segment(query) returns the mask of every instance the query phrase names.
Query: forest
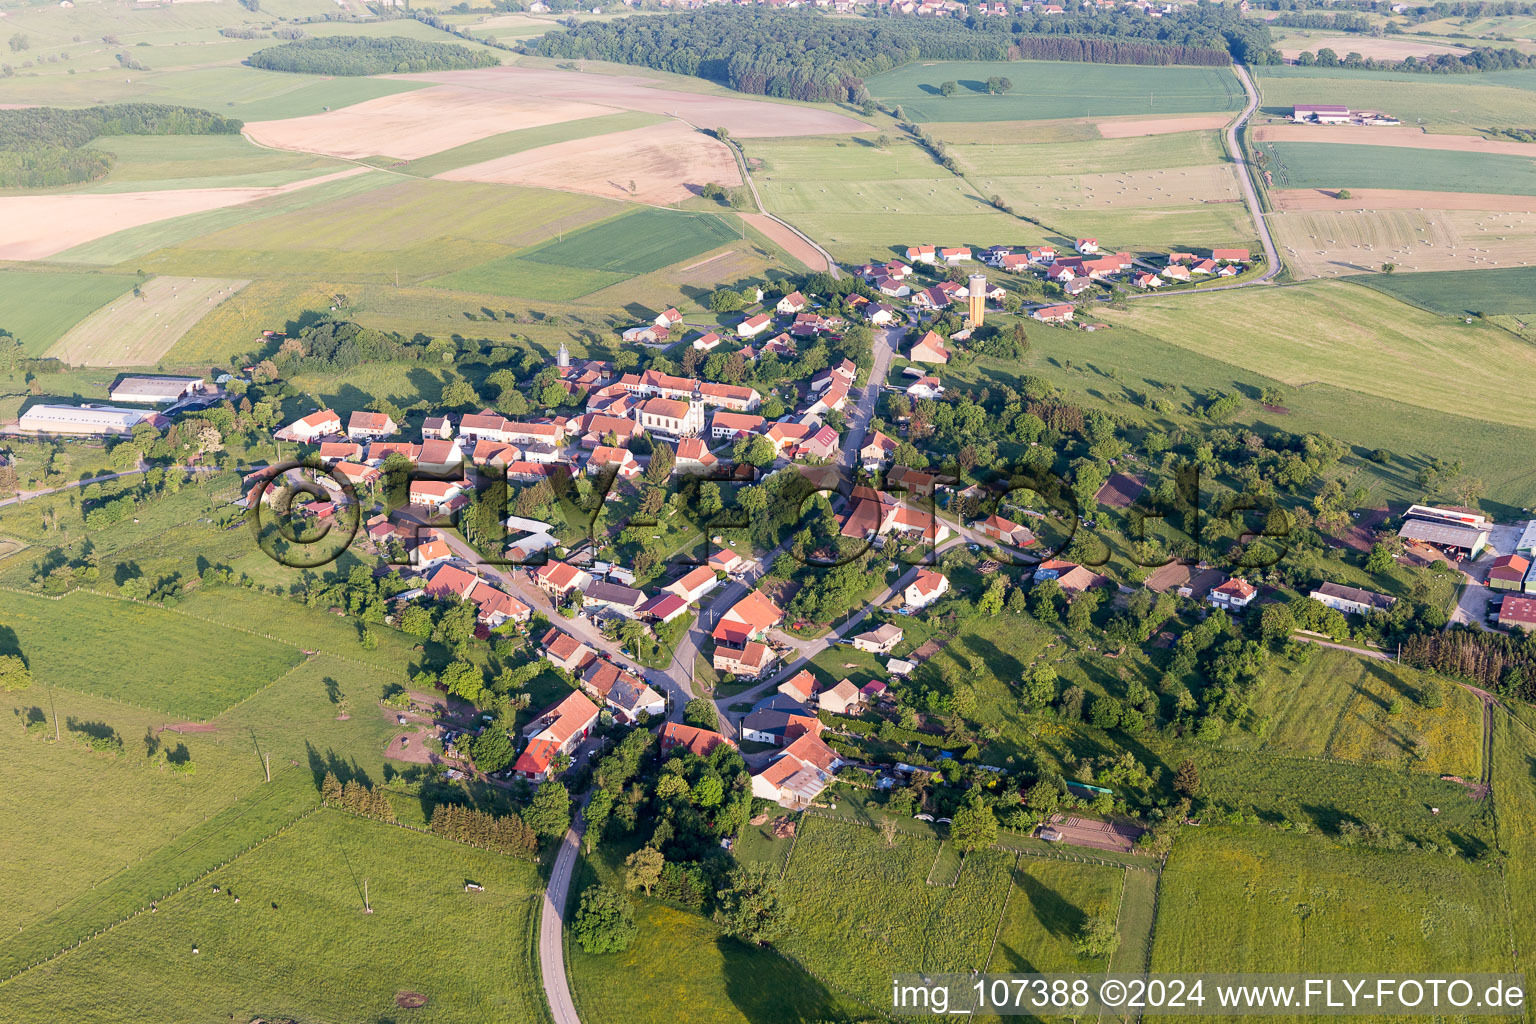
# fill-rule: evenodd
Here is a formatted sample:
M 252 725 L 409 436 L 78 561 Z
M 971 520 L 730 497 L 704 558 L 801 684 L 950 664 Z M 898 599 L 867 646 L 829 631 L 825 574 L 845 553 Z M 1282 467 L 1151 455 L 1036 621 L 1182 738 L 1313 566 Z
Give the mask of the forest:
M 1154 20 L 1135 10 L 1075 13 L 1048 17 L 1028 14 L 971 21 L 896 18 L 830 19 L 812 11 L 767 11 L 734 7 L 589 23 L 545 35 L 525 47 L 527 52 L 548 57 L 616 61 L 723 82 L 742 92 L 811 101 L 863 100 L 862 80 L 916 60 L 974 60 L 1045 59 L 1124 63 L 1220 65 L 1235 59 L 1259 64 L 1278 61 L 1264 23 L 1242 19 L 1228 5 L 1202 5 Z
M 419 41 L 397 36 L 379 38 L 350 36 L 329 36 L 301 39 L 256 51 L 248 59 L 249 65 L 263 69 L 301 73 L 358 76 L 393 73 L 452 70 L 495 66 L 498 62 L 494 55 L 455 44 Z
M 111 170 L 115 157 L 107 151 L 87 148 L 89 141 L 104 135 L 190 135 L 239 134 L 243 122 L 198 109 L 168 105 L 135 103 L 74 109 L 43 107 L 0 109 L 0 187 L 35 188 L 79 184 L 99 179 Z

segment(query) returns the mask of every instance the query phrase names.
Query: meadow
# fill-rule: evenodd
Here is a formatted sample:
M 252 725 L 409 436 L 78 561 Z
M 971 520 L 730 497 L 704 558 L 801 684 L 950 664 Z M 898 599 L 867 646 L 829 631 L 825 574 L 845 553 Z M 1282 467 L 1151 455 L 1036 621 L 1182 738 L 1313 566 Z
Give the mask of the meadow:
M 88 273 L 0 270 L 0 330 L 19 340 L 29 356 L 40 356 L 81 319 L 130 290 L 136 282 L 127 277 Z
M 1511 426 L 1528 425 L 1536 406 L 1515 399 L 1499 403 L 1467 403 L 1463 381 L 1477 378 L 1490 362 L 1518 374 L 1521 367 L 1536 370 L 1536 352 L 1513 336 L 1489 326 L 1452 323 L 1373 290 L 1341 282 L 1316 282 L 1280 289 L 1237 291 L 1197 296 L 1169 296 L 1135 302 L 1125 310 L 1103 314 L 1113 323 L 1146 332 L 1180 346 L 1265 374 L 1293 387 L 1322 384 L 1434 410 Z M 1391 431 L 1384 431 L 1380 443 L 1391 446 Z M 1231 330 L 1235 323 L 1244 324 L 1240 335 Z
M 1391 295 L 1404 302 L 1436 312 L 1452 316 L 1488 314 L 1536 314 L 1536 267 L 1511 267 L 1486 270 L 1418 273 L 1407 275 L 1363 275 L 1348 280 Z
M 1241 87 L 1233 75 L 1225 69 L 1197 67 L 1153 67 L 1037 61 L 912 63 L 867 80 L 870 94 L 890 106 L 900 105 L 909 119 L 918 122 L 1003 121 L 1136 114 L 1154 115 L 1233 110 L 1240 109 Z M 987 95 L 985 81 L 992 76 L 1005 76 L 1014 84 L 1011 93 Z M 956 81 L 960 88 L 953 97 L 941 97 L 939 87 L 944 81 Z
M 193 1022 L 255 1018 L 349 1019 L 394 1017 L 396 992 L 426 994 L 427 1004 L 409 1013 L 424 1022 L 503 1019 L 535 1022 L 548 1019 L 534 973 L 539 880 L 532 864 L 322 809 L 185 891 L 48 964 L 34 969 L 6 984 L 8 1011 L 16 1021 L 56 1020 L 62 1014 L 81 1022 L 121 1020 L 126 1005 L 162 1018 Z M 482 893 L 465 892 L 466 880 L 485 886 Z M 364 915 L 363 878 L 372 912 Z M 506 956 L 485 956 L 487 949 L 502 950 Z
M 14 644 L 27 659 L 37 681 L 91 692 L 176 716 L 206 721 L 302 662 L 300 651 L 236 629 L 209 626 L 154 606 L 77 591 L 58 600 L 8 593 L 0 623 L 14 632 Z
M 1487 126 L 1518 127 L 1536 123 L 1536 94 L 1528 85 L 1536 80 L 1530 71 L 1443 76 L 1278 65 L 1253 68 L 1262 99 L 1261 113 L 1289 117 L 1295 104 L 1333 102 L 1359 109 L 1386 111 L 1408 124 L 1423 124 L 1431 128 L 1472 134 Z
M 193 324 L 245 286 L 249 282 L 208 277 L 197 278 L 156 276 L 144 281 L 133 298 L 117 300 L 87 316 L 48 349 L 44 354 L 72 366 L 145 366 L 155 364 Z
M 1075 943 L 1087 919 L 1096 914 L 1116 915 L 1127 870 L 1020 855 L 1013 873 L 1013 886 L 1007 898 L 987 973 L 1093 974 L 1106 970 L 1105 960 L 1076 952 Z
M 344 168 L 347 164 L 321 156 L 259 148 L 240 135 L 212 135 L 208 136 L 114 136 L 98 138 L 90 144 L 92 148 L 112 152 L 117 159 L 108 175 L 78 191 L 106 193 L 192 188 L 280 186 Z
M 968 143 L 951 145 L 950 151 L 965 173 L 976 176 L 1039 175 L 1078 175 L 1116 173 L 1187 167 L 1229 162 L 1218 136 L 1213 130 L 1122 138 L 1064 142 L 1014 143 Z
M 1153 972 L 1208 971 L 1313 971 L 1331 973 L 1380 970 L 1383 948 L 1388 948 L 1393 971 L 1496 971 L 1513 969 L 1509 932 L 1489 923 L 1504 920 L 1508 914 L 1503 881 L 1496 869 L 1442 856 L 1338 846 L 1322 838 L 1262 829 L 1205 827 L 1182 832 L 1163 873 L 1152 962 Z
M 1508 916 L 1516 947 L 1520 951 L 1517 967 L 1529 973 L 1533 966 L 1532 950 L 1536 950 L 1536 916 L 1527 911 L 1529 894 L 1536 883 L 1536 784 L 1531 769 L 1536 762 L 1536 731 L 1532 730 L 1530 708 L 1521 706 L 1517 714 L 1500 713 L 1495 716 L 1492 783 L 1496 793 L 1496 811 L 1501 836 L 1508 854 L 1504 868 L 1508 881 L 1511 903 L 1521 910 Z
M 705 213 L 681 213 L 657 209 L 642 209 L 571 233 L 567 236 L 518 254 L 521 260 L 570 268 L 617 272 L 632 275 L 646 274 L 699 255 L 741 237 L 738 230 L 730 226 L 719 216 Z
M 1504 154 L 1477 154 L 1397 147 L 1327 143 L 1267 142 L 1258 144 L 1271 158 L 1266 165 L 1276 188 L 1374 188 L 1453 192 L 1471 192 L 1510 195 L 1536 195 L 1536 159 Z

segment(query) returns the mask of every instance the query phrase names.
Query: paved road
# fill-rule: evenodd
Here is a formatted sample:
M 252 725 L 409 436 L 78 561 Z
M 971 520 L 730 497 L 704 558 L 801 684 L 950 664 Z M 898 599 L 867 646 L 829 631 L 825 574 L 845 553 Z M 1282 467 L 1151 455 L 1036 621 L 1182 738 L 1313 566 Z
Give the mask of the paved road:
M 570 992 L 563 956 L 563 932 L 569 887 L 585 822 L 579 810 L 572 826 L 563 837 L 544 896 L 540 928 L 539 957 L 543 987 L 555 1024 L 581 1024 Z
M 142 466 L 133 470 L 111 473 L 75 481 L 52 488 L 20 492 L 15 496 L 0 500 L 0 507 L 25 501 L 70 489 L 83 487 L 92 484 L 142 474 L 146 469 Z M 208 471 L 203 467 L 190 467 L 202 471 Z
M 1279 273 L 1282 266 L 1259 200 L 1255 179 L 1256 172 L 1248 163 L 1238 142 L 1238 133 L 1244 129 L 1259 105 L 1260 97 L 1247 69 L 1239 64 L 1234 64 L 1233 69 L 1248 96 L 1247 104 L 1238 117 L 1225 130 L 1224 137 L 1229 154 L 1236 165 L 1245 200 L 1260 237 L 1267 264 L 1265 271 L 1260 277 L 1247 282 L 1199 290 L 1203 291 L 1244 287 L 1268 281 Z

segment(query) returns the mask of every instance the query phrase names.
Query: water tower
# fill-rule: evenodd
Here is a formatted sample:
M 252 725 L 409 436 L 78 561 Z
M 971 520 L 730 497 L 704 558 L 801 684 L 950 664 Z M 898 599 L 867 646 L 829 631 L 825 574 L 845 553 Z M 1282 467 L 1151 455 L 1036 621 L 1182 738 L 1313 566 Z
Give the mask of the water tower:
M 972 328 L 982 326 L 984 322 L 987 285 L 986 274 L 977 272 L 970 275 L 968 281 L 968 313 Z

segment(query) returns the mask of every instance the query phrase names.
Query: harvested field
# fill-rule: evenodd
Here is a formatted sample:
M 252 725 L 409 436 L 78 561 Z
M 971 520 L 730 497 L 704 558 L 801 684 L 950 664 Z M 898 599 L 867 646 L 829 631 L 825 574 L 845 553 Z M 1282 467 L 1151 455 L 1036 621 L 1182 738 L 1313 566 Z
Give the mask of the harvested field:
M 74 366 L 147 366 L 156 363 L 199 320 L 220 303 L 242 289 L 250 281 L 207 278 L 155 277 L 142 284 L 139 297 L 125 296 L 97 310 L 52 345 L 45 354 Z
M 1476 155 L 1456 150 L 1430 150 L 1388 146 L 1310 142 L 1261 142 L 1256 147 L 1259 156 L 1267 156 L 1266 178 L 1279 188 L 1378 188 L 1536 196 L 1536 161 L 1529 153 L 1518 156 L 1500 153 Z
M 799 236 L 779 222 L 764 214 L 739 214 L 743 221 L 778 245 L 794 258 L 813 271 L 824 271 L 828 269 L 827 261 L 816 249 Z
M 49 195 L 0 198 L 0 224 L 6 225 L 0 235 L 0 259 L 22 261 L 43 259 L 73 247 L 121 231 L 177 217 L 247 203 L 366 172 L 364 168 L 351 168 L 279 187 L 169 190 L 130 193 Z
M 1254 128 L 1254 141 L 1307 142 L 1386 146 L 1430 150 L 1443 150 L 1474 153 L 1499 154 L 1536 158 L 1536 146 L 1511 140 L 1496 140 L 1480 136 L 1428 133 L 1416 127 L 1400 126 L 1273 124 Z
M 246 124 L 245 133 L 252 141 L 272 148 L 317 153 L 353 159 L 383 155 L 403 160 L 416 159 L 505 132 L 610 114 L 612 109 L 585 103 L 553 100 L 444 85 L 382 97 L 345 108 L 303 117 Z
M 1335 189 L 1275 189 L 1269 193 L 1272 203 L 1278 210 L 1475 210 L 1517 212 L 1536 212 L 1536 197 L 1486 193 L 1362 188 L 1350 188 L 1351 198 L 1340 200 Z
M 1231 114 L 1198 114 L 1181 117 L 1171 118 L 1121 118 L 1093 121 L 1100 135 L 1105 138 L 1122 138 L 1222 129 L 1232 120 Z
M 655 87 L 655 80 L 630 75 L 597 75 L 563 70 L 506 66 L 495 68 L 410 75 L 412 82 L 422 80 L 545 101 L 559 100 L 670 115 L 702 127 L 724 126 L 734 136 L 744 138 L 832 134 L 871 131 L 870 126 L 842 114 L 819 108 L 733 97 L 681 92 Z
M 669 122 L 583 139 L 570 140 L 458 168 L 438 175 L 445 180 L 503 183 L 550 188 L 663 205 L 679 202 L 697 195 L 703 185 L 710 183 L 736 187 L 742 183 L 735 158 L 725 144 L 680 122 Z
M 1239 198 L 1235 176 L 1229 165 L 1212 165 L 1078 175 L 1052 175 L 1024 177 L 977 178 L 974 182 L 986 193 L 998 193 L 1014 207 L 1042 207 L 1054 210 L 1115 209 L 1130 207 L 1155 207 L 1163 209 L 1200 204 L 1237 202 Z
M 1475 269 L 1525 264 L 1536 250 L 1536 213 L 1447 210 L 1334 210 L 1322 211 L 1289 211 L 1272 214 L 1268 218 L 1286 262 L 1300 276 L 1336 276 L 1378 271 L 1383 263 L 1395 263 L 1398 272 Z
M 1467 52 L 1465 48 L 1421 40 L 1408 35 L 1378 38 L 1361 35 L 1330 35 L 1314 37 L 1292 37 L 1281 41 L 1278 48 L 1285 58 L 1294 59 L 1303 51 L 1315 52 L 1328 47 L 1341 57 L 1351 52 L 1359 53 L 1365 58 L 1396 61 L 1412 57 L 1423 57 L 1444 54 L 1458 54 Z

